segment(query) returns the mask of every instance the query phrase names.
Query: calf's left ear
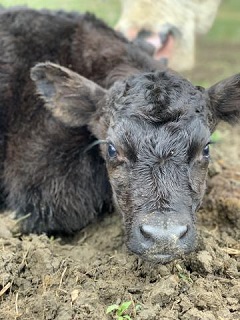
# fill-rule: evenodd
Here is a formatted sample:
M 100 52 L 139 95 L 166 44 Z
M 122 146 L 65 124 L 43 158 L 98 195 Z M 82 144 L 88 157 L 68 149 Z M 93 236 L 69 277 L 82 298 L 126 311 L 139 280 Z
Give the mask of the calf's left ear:
M 90 123 L 106 94 L 106 91 L 95 83 L 62 66 L 48 62 L 46 63 L 39 63 L 31 69 L 31 79 L 35 82 L 36 88 L 38 93 L 45 103 L 45 107 L 52 112 L 53 116 L 57 118 L 67 125 L 73 127 L 87 125 Z
M 218 83 L 209 88 L 207 91 L 210 98 L 210 105 L 213 123 L 214 128 L 218 122 L 222 120 L 231 124 L 236 123 L 240 121 L 240 74 L 237 74 Z

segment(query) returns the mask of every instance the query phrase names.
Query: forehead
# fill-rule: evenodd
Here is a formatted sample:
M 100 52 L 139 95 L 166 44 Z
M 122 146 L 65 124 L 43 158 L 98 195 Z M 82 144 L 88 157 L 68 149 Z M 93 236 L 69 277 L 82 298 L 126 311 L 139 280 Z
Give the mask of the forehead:
M 184 117 L 192 118 L 194 116 L 206 118 L 207 104 L 206 106 L 207 96 L 205 92 L 201 91 L 184 78 L 172 71 L 166 71 L 162 72 L 155 72 L 137 75 L 130 78 L 123 82 L 116 83 L 110 92 L 110 100 L 111 108 L 114 118 L 131 117 L 141 118 L 149 122 L 166 122 L 184 115 Z
M 204 92 L 200 91 L 189 82 L 173 72 L 160 72 L 150 73 L 133 77 L 123 83 L 119 83 L 113 88 L 112 97 L 110 100 L 112 112 L 112 124 L 109 131 L 110 136 L 115 136 L 116 140 L 135 143 L 148 143 L 151 141 L 156 141 L 163 144 L 165 140 L 174 143 L 181 142 L 190 143 L 190 141 L 205 141 L 210 135 L 207 122 L 207 98 Z

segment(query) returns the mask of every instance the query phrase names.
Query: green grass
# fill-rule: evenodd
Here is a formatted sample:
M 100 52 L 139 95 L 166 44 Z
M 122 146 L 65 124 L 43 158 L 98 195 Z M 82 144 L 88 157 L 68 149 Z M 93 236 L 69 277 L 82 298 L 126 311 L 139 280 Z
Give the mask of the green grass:
M 240 0 L 226 0 L 222 2 L 217 17 L 211 30 L 206 36 L 206 40 L 220 42 L 224 41 L 233 42 L 240 42 Z
M 70 11 L 73 10 L 84 12 L 88 11 L 95 13 L 99 17 L 105 20 L 109 25 L 113 26 L 116 22 L 119 16 L 120 10 L 120 4 L 119 0 L 67 0 L 69 1 L 63 0 L 53 0 L 49 1 L 31 0 L 0 0 L 0 4 L 6 7 L 14 6 L 19 5 L 26 5 L 26 6 L 38 9 L 44 8 L 55 9 L 62 9 Z

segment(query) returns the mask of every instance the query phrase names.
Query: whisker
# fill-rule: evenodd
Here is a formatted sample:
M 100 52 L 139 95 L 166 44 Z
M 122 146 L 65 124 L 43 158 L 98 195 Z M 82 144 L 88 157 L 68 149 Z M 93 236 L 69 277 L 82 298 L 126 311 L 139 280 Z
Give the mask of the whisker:
M 107 143 L 107 140 L 96 140 L 94 141 L 85 148 L 83 152 L 86 153 L 87 152 L 95 146 L 103 143 Z

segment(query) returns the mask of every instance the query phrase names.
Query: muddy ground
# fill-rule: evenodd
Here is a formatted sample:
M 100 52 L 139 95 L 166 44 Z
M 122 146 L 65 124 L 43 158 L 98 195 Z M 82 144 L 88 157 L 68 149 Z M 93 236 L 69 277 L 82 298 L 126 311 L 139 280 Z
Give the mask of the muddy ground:
M 224 125 L 221 129 L 221 141 L 212 148 L 212 160 L 208 190 L 202 208 L 198 214 L 198 226 L 199 242 L 198 251 L 167 265 L 154 265 L 140 260 L 135 256 L 127 253 L 124 243 L 124 233 L 121 227 L 121 219 L 116 215 L 106 216 L 103 220 L 79 233 L 74 239 L 49 239 L 45 235 L 39 236 L 34 235 L 26 236 L 12 234 L 13 221 L 6 215 L 0 216 L 0 319 L 39 320 L 115 319 L 114 314 L 106 315 L 107 306 L 128 301 L 133 301 L 126 313 L 133 319 L 150 320 L 159 319 L 163 320 L 188 319 L 221 320 L 240 319 L 240 142 L 240 127 L 233 129 Z M 224 44 L 220 46 L 201 43 L 198 53 L 198 63 L 196 68 L 187 75 L 197 83 L 206 81 L 212 83 L 240 70 L 240 63 L 237 59 L 240 46 L 235 45 L 231 48 Z

